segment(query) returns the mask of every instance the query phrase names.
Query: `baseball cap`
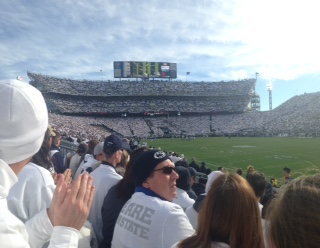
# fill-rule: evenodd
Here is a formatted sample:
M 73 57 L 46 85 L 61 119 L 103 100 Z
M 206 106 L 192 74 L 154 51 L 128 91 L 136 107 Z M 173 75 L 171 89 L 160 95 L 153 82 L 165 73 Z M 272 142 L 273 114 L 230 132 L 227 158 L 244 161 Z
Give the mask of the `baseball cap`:
M 77 153 L 86 153 L 88 150 L 88 148 L 86 144 L 84 143 L 80 143 L 77 149 Z
M 111 155 L 117 151 L 121 149 L 125 149 L 126 147 L 125 145 L 119 137 L 113 134 L 111 134 L 106 138 L 104 142 L 103 149 L 104 153 L 108 155 Z

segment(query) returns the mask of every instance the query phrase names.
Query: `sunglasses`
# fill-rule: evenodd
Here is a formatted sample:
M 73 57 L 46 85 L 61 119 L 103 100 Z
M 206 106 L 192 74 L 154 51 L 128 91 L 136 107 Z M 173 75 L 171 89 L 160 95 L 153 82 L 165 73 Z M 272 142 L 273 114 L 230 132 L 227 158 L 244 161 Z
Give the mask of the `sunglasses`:
M 161 169 L 163 173 L 167 175 L 170 175 L 174 170 L 175 172 L 175 168 L 170 166 L 166 166 L 160 169 L 154 170 L 152 171 L 161 171 Z

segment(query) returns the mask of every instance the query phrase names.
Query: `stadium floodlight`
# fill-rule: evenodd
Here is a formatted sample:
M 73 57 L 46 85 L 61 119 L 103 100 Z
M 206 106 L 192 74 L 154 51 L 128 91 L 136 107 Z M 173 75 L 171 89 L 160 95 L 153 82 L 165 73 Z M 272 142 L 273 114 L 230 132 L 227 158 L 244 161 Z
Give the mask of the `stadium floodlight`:
M 257 71 L 255 74 L 256 78 L 255 85 L 254 83 L 253 90 L 254 94 L 256 94 L 256 86 L 258 78 L 259 73 Z
M 269 93 L 269 110 L 272 110 L 272 82 L 269 82 L 267 85 L 267 89 Z
M 187 81 L 187 76 L 190 75 L 190 72 L 186 72 L 186 83 Z

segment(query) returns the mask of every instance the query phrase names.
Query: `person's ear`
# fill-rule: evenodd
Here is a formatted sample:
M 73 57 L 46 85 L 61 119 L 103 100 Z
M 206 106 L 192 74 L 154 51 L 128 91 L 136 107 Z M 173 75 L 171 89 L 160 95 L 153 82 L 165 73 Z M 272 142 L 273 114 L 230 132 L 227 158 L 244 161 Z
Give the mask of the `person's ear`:
M 148 182 L 146 181 L 144 182 L 143 182 L 142 186 L 145 188 L 150 188 L 150 186 Z

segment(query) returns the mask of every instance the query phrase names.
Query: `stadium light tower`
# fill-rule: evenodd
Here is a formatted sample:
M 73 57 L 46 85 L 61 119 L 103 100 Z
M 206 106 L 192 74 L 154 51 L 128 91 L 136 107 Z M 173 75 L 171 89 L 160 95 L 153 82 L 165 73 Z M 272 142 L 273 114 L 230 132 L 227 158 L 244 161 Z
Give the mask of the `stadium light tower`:
M 186 83 L 187 81 L 187 76 L 190 75 L 190 72 L 186 72 Z
M 267 89 L 269 93 L 269 110 L 272 110 L 272 82 L 271 82 L 267 84 Z
M 257 83 L 257 82 L 259 74 L 258 72 L 255 73 L 256 79 L 256 85 Z
M 258 72 L 255 73 L 256 79 L 254 86 L 254 93 L 256 93 L 256 87 L 259 74 Z

